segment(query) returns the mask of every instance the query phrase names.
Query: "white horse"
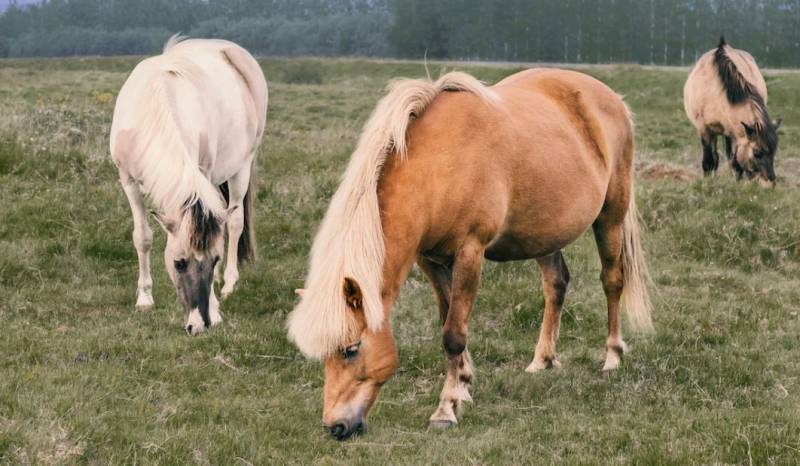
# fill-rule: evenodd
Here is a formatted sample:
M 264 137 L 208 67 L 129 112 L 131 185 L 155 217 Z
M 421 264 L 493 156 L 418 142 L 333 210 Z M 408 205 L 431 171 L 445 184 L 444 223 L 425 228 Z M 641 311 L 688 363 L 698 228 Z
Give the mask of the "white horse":
M 259 65 L 249 53 L 234 43 L 220 40 L 183 39 L 175 35 L 167 42 L 161 55 L 146 59 L 137 65 L 123 86 L 117 99 L 110 137 L 111 156 L 119 171 L 120 181 L 130 204 L 134 222 L 133 241 L 138 254 L 139 268 L 137 307 L 153 306 L 149 255 L 152 242 L 143 193 L 157 206 L 156 218 L 167 234 L 165 265 L 187 315 L 186 331 L 192 336 L 222 321 L 213 285 L 224 244 L 223 226 L 228 226 L 228 245 L 222 291 L 223 298 L 233 291 L 239 275 L 237 262 L 253 259 L 255 247 L 252 226 L 252 180 L 255 155 L 264 131 L 268 97 L 267 83 Z

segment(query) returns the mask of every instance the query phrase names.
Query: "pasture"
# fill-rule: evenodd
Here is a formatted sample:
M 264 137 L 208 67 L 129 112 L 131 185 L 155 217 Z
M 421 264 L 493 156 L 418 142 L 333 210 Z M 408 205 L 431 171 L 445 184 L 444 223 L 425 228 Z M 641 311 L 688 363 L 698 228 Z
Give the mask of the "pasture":
M 455 430 L 427 431 L 444 377 L 444 359 L 433 292 L 419 270 L 411 272 L 392 318 L 401 358 L 398 373 L 384 388 L 370 416 L 369 434 L 339 444 L 321 429 L 322 370 L 318 363 L 305 360 L 285 337 L 285 318 L 295 302 L 294 289 L 302 286 L 312 239 L 364 123 L 391 77 L 424 77 L 423 64 L 345 60 L 260 60 L 271 88 L 267 132 L 259 156 L 255 213 L 259 261 L 242 269 L 238 290 L 222 304 L 224 324 L 196 338 L 185 335 L 183 314 L 162 264 L 164 234 L 156 228 L 153 264 L 155 307 L 145 312 L 134 310 L 137 270 L 130 212 L 106 149 L 115 95 L 137 58 L 90 59 L 0 60 L 0 448 L 0 462 L 27 464 L 311 464 L 340 464 L 629 463 L 800 464 L 800 458 L 800 200 L 800 72 L 768 73 L 770 111 L 783 119 L 775 190 L 735 182 L 726 164 L 715 178 L 701 178 L 699 141 L 684 114 L 681 91 L 688 70 L 613 66 L 582 68 L 625 96 L 637 123 L 638 204 L 646 229 L 644 243 L 654 281 L 654 335 L 624 334 L 631 350 L 616 373 L 601 374 L 606 330 L 605 298 L 599 280 L 599 261 L 590 232 L 564 251 L 571 274 L 558 348 L 563 368 L 533 375 L 523 372 L 532 359 L 544 302 L 535 262 L 487 264 L 471 321 L 469 346 L 477 369 L 472 403 Z M 431 73 L 460 68 L 492 84 L 519 67 L 430 64 Z

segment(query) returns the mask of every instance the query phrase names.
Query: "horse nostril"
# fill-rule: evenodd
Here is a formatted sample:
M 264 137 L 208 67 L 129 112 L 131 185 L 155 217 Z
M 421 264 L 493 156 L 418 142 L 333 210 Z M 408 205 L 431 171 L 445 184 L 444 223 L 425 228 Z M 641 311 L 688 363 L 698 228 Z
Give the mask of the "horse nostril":
M 186 326 L 185 329 L 188 335 L 190 335 L 192 334 L 192 330 L 193 326 L 190 324 Z
M 365 423 L 364 422 L 360 422 L 355 426 L 354 426 L 353 430 L 355 434 L 362 434 L 366 433 L 367 427 Z
M 342 423 L 336 423 L 331 429 L 331 435 L 338 440 L 342 440 L 346 438 L 347 434 L 347 430 L 346 426 Z

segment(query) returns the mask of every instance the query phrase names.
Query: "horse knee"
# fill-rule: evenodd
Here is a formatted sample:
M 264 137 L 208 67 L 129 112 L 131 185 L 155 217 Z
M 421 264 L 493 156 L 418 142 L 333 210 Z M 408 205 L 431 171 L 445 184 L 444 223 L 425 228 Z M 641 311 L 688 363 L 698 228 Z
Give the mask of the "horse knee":
M 149 252 L 152 246 L 153 240 L 153 235 L 152 230 L 146 225 L 142 228 L 134 228 L 133 235 L 133 239 L 134 245 L 137 250 L 144 252 Z
M 622 291 L 624 284 L 624 280 L 621 268 L 614 268 L 604 269 L 601 273 L 601 280 L 604 290 L 607 295 L 618 294 Z
M 243 230 L 244 224 L 244 215 L 242 209 L 242 205 L 240 204 L 231 211 L 228 217 L 227 222 L 229 231 L 233 233 L 239 233 Z

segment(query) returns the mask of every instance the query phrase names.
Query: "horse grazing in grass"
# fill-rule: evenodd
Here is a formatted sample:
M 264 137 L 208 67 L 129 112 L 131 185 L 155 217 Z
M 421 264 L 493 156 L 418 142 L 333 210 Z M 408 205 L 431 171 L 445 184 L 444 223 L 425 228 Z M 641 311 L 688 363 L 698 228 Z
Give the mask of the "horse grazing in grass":
M 252 192 L 255 154 L 264 131 L 267 105 L 267 85 L 260 67 L 250 54 L 236 44 L 219 40 L 184 40 L 174 35 L 165 45 L 163 54 L 145 60 L 138 64 L 121 89 L 114 112 L 110 141 L 111 156 L 118 169 L 121 184 L 130 204 L 134 222 L 133 241 L 138 254 L 139 268 L 137 307 L 153 306 L 149 257 L 152 241 L 143 195 L 147 195 L 159 209 L 156 218 L 166 233 L 165 265 L 187 315 L 186 331 L 192 336 L 222 321 L 213 283 L 224 247 L 224 228 L 227 224 L 228 242 L 222 297 L 232 292 L 239 275 L 237 263 L 252 259 L 255 251 L 252 223 Z
M 289 336 L 306 356 L 325 360 L 323 423 L 338 440 L 364 430 L 366 415 L 382 386 L 396 370 L 397 355 L 389 317 L 400 288 L 415 261 L 426 274 L 437 296 L 446 355 L 446 377 L 438 408 L 429 420 L 434 427 L 457 424 L 462 402 L 469 399 L 474 369 L 467 349 L 468 319 L 479 285 L 483 260 L 505 261 L 535 259 L 539 264 L 545 297 L 544 320 L 529 373 L 558 365 L 555 348 L 569 273 L 561 250 L 592 226 L 602 264 L 601 280 L 607 297 L 608 327 L 604 370 L 616 369 L 626 348 L 620 332 L 620 298 L 636 327 L 650 328 L 650 307 L 633 190 L 634 131 L 628 110 L 620 97 L 599 81 L 578 72 L 539 69 L 520 72 L 489 88 L 464 73 L 449 73 L 436 80 L 402 80 L 395 83 L 371 116 L 314 241 L 309 270 L 301 300 L 288 319 Z
M 717 48 L 706 53 L 699 59 L 690 74 L 684 88 L 684 103 L 686 114 L 700 135 L 703 148 L 702 168 L 706 175 L 716 172 L 719 162 L 717 147 L 717 136 L 724 135 L 726 153 L 737 179 L 750 179 L 757 177 L 760 181 L 775 185 L 774 160 L 778 145 L 777 131 L 780 125 L 780 119 L 773 121 L 767 111 L 767 89 L 765 81 L 753 57 L 747 52 L 730 47 L 722 36 Z

